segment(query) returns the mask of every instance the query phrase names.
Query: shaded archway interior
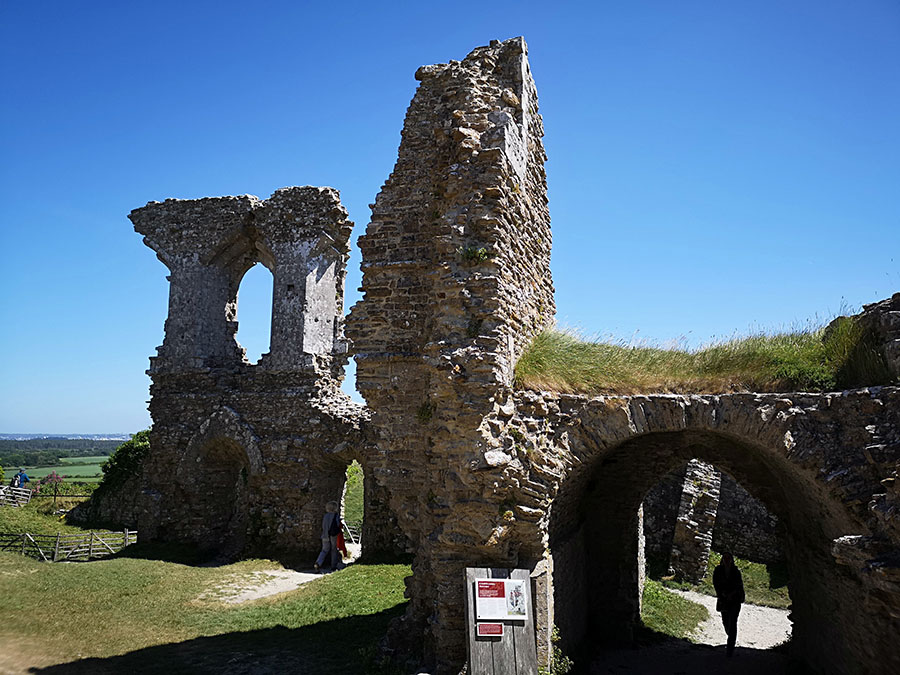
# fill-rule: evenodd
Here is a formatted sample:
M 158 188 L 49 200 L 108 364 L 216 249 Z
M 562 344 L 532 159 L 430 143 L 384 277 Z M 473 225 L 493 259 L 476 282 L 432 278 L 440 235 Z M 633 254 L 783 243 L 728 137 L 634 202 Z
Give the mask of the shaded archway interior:
M 190 478 L 192 485 L 200 485 L 203 489 L 196 489 L 186 486 L 187 517 L 192 521 L 192 528 L 196 534 L 196 541 L 216 541 L 223 542 L 216 548 L 223 553 L 238 550 L 243 546 L 246 534 L 246 522 L 251 468 L 247 453 L 234 439 L 219 437 L 205 443 L 195 458 L 194 466 L 189 469 L 193 475 L 180 477 L 183 484 L 185 478 Z
M 554 617 L 568 649 L 575 653 L 594 643 L 630 641 L 640 620 L 640 591 L 643 576 L 639 509 L 646 493 L 667 473 L 694 458 L 710 463 L 731 475 L 780 519 L 791 586 L 793 638 L 797 644 L 824 639 L 841 639 L 829 617 L 842 610 L 827 585 L 842 583 L 843 574 L 831 556 L 831 542 L 838 536 L 865 531 L 863 525 L 850 519 L 845 510 L 838 508 L 820 485 L 794 466 L 782 455 L 726 434 L 703 431 L 681 431 L 640 435 L 596 456 L 566 482 L 554 505 L 550 526 L 550 546 L 554 560 Z

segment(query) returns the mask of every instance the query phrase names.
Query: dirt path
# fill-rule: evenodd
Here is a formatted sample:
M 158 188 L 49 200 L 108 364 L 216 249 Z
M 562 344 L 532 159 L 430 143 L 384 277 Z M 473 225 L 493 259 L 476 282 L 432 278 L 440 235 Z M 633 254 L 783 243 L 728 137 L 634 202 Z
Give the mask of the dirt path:
M 690 591 L 670 590 L 706 607 L 711 617 L 699 626 L 692 642 L 674 639 L 638 648 L 603 651 L 597 654 L 590 668 L 590 675 L 626 675 L 631 673 L 645 675 L 692 675 L 696 673 L 721 673 L 729 675 L 785 675 L 788 671 L 788 660 L 784 654 L 771 648 L 785 641 L 790 635 L 791 626 L 785 610 L 748 605 L 744 605 L 739 618 L 737 647 L 733 658 L 726 658 L 724 646 L 726 639 L 719 613 L 715 611 L 715 598 Z
M 788 618 L 788 610 L 744 604 L 738 619 L 738 645 L 758 649 L 769 649 L 787 640 L 791 632 L 791 624 Z M 704 605 L 709 612 L 710 618 L 700 625 L 698 634 L 693 638 L 696 643 L 716 646 L 725 644 L 726 637 L 719 613 L 715 610 L 716 598 L 692 591 L 670 590 L 693 602 Z
M 317 573 L 312 570 L 300 571 L 289 569 L 273 569 L 256 571 L 239 575 L 208 591 L 201 596 L 201 600 L 211 600 L 233 604 L 239 604 L 295 590 L 306 583 L 320 577 L 322 573 Z M 349 564 L 359 557 L 360 551 L 359 545 L 347 544 L 350 555 L 344 564 Z

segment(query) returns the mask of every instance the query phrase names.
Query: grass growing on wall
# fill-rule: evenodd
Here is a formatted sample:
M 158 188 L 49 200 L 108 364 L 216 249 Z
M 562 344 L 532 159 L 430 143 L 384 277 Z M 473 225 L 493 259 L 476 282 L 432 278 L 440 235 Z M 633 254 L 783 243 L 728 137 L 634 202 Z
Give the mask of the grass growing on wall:
M 861 326 L 853 318 L 841 317 L 825 327 L 774 334 L 763 333 L 716 343 L 695 351 L 631 345 L 585 340 L 575 332 L 550 329 L 538 334 L 516 365 L 516 383 L 519 388 L 590 394 L 632 394 L 658 392 L 681 393 L 721 393 L 737 391 L 777 392 L 782 391 L 820 391 L 890 383 L 890 376 L 882 357 L 871 345 Z

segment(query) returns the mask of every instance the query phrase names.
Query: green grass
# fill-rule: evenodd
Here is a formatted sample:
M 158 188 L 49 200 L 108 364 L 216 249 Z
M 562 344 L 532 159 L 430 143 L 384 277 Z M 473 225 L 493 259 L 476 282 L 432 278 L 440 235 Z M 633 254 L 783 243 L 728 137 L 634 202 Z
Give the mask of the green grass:
M 644 588 L 641 618 L 645 626 L 651 630 L 678 638 L 689 638 L 696 630 L 700 623 L 709 618 L 709 614 L 705 607 L 673 593 L 668 591 L 660 582 L 647 578 Z
M 890 383 L 891 379 L 882 356 L 870 345 L 870 339 L 852 318 L 841 317 L 825 327 L 774 334 L 763 333 L 716 343 L 695 351 L 630 345 L 586 340 L 573 331 L 546 330 L 537 336 L 516 365 L 516 384 L 520 388 L 591 394 L 630 394 L 656 392 L 685 393 L 723 393 L 737 391 L 820 391 Z
M 411 573 L 407 565 L 355 565 L 305 584 L 298 590 L 236 606 L 209 599 L 224 584 L 258 570 L 279 568 L 279 564 L 265 560 L 251 560 L 220 567 L 195 567 L 157 560 L 122 558 L 71 565 L 40 563 L 12 554 L 0 553 L 0 614 L 5 618 L 0 633 L 0 652 L 22 653 L 23 663 L 57 664 L 81 658 L 124 656 L 103 664 L 117 672 L 137 671 L 166 672 L 173 662 L 204 672 L 220 672 L 232 660 L 248 654 L 253 662 L 272 665 L 275 672 L 372 672 L 369 657 L 391 618 L 403 611 L 404 578 Z M 29 645 L 21 652 L 17 645 Z
M 66 457 L 59 458 L 60 463 L 66 465 L 88 464 L 95 465 L 101 465 L 110 458 L 108 455 L 98 455 L 94 456 Z
M 344 497 L 344 520 L 349 524 L 355 526 L 361 526 L 363 522 L 364 509 L 363 471 L 360 464 L 355 459 L 348 467 L 346 473 L 346 491 Z
M 29 469 L 26 466 L 26 472 L 32 480 L 31 488 L 40 479 L 54 472 L 69 479 L 77 479 L 86 482 L 99 482 L 102 475 L 101 467 L 102 463 L 94 463 L 92 464 L 63 464 L 54 466 Z
M 58 533 L 69 534 L 77 534 L 86 533 L 90 531 L 76 526 L 67 525 L 62 518 L 48 513 L 53 507 L 53 499 L 34 499 L 24 507 L 14 508 L 6 506 L 0 508 L 0 533 L 54 535 Z M 64 498 L 57 501 L 60 507 L 69 508 L 72 504 Z
M 788 590 L 788 583 L 786 567 L 783 563 L 772 565 L 761 564 L 735 558 L 735 563 L 741 572 L 745 590 L 746 602 L 750 604 L 779 608 L 788 608 L 791 602 Z M 715 596 L 715 592 L 712 582 L 713 571 L 722 558 L 719 553 L 711 552 L 706 574 L 699 584 L 694 585 L 667 580 L 663 582 L 666 586 L 688 590 L 692 590 L 709 595 Z

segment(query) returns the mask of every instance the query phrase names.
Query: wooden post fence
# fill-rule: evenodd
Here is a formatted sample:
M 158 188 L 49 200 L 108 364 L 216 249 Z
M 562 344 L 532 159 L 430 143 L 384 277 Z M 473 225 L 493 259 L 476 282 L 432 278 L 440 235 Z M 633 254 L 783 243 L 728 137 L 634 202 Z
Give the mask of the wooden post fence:
M 59 533 L 55 535 L 48 535 L 0 533 L 0 551 L 11 550 L 47 562 L 86 561 L 111 555 L 137 541 L 137 531 L 127 529 L 122 532 L 91 532 L 85 535 L 78 534 L 70 535 Z

